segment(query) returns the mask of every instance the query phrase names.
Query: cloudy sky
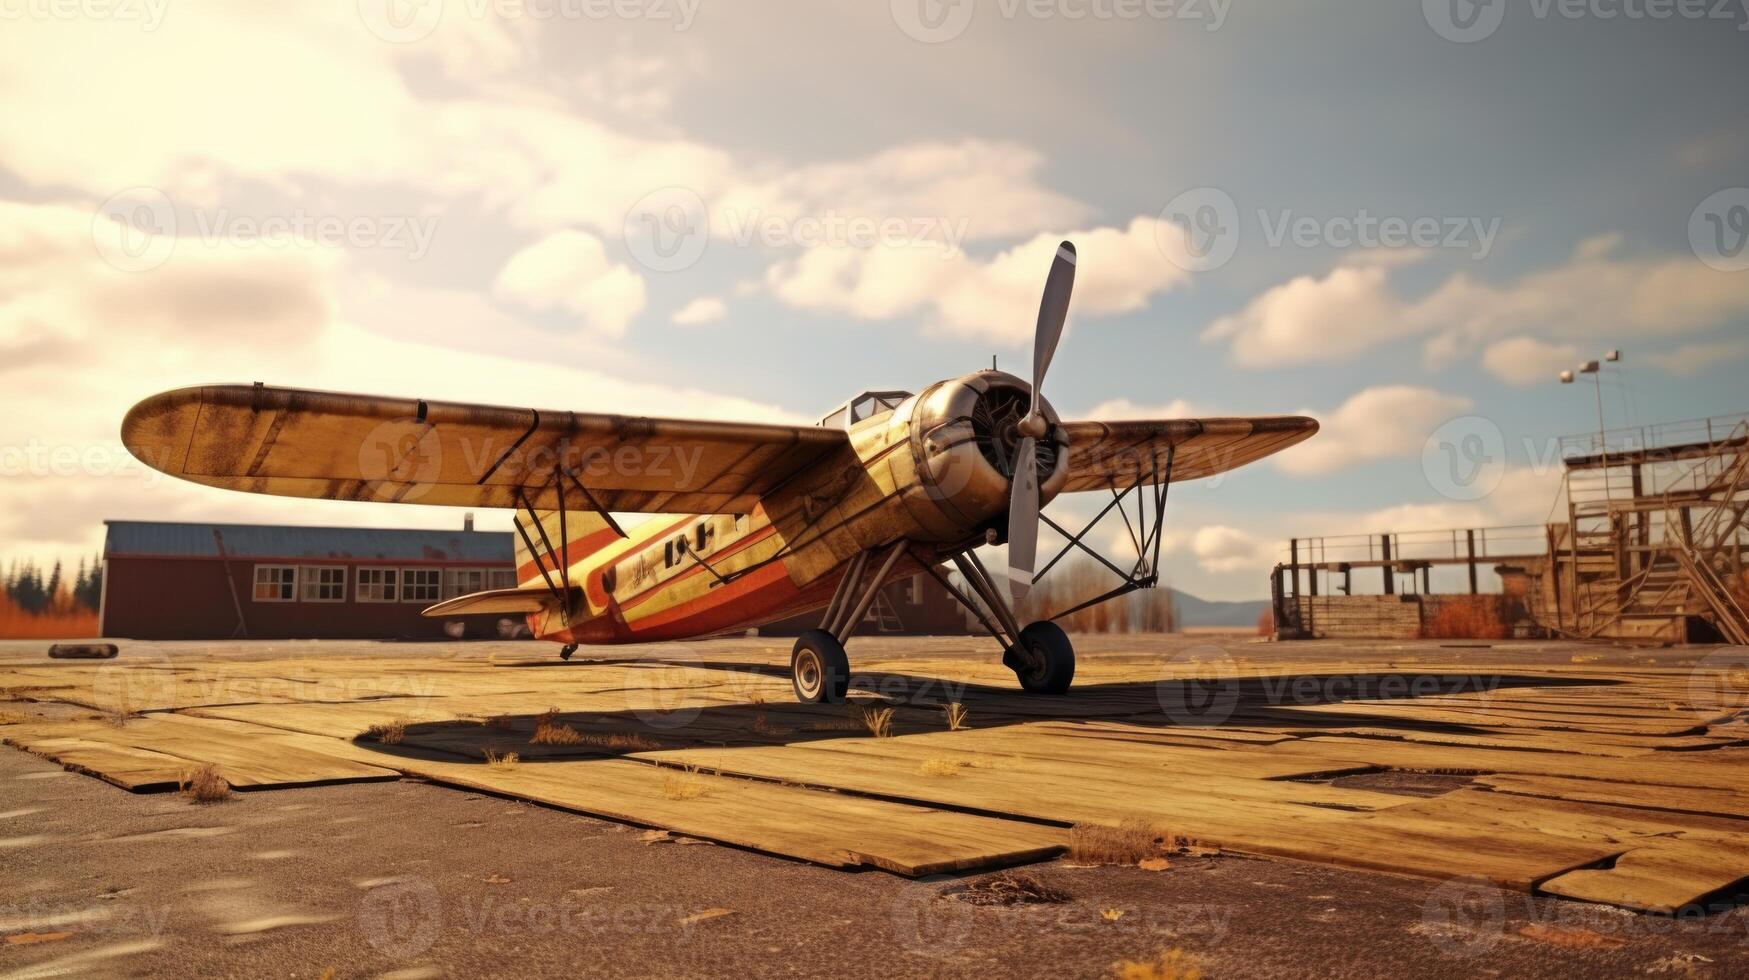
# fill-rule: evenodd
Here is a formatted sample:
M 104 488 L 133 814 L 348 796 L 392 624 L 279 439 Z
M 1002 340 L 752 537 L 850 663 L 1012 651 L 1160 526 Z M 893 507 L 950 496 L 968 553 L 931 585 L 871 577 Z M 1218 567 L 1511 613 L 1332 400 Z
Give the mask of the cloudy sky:
M 1227 478 L 1176 489 L 1167 576 L 1184 590 L 1219 599 L 1266 595 L 1266 569 L 1288 536 L 1542 521 L 1559 484 L 1549 439 L 1598 427 L 1591 387 L 1558 385 L 1558 370 L 1621 347 L 1602 389 L 1610 427 L 1749 411 L 1749 106 L 1749 11 L 1731 3 L 1204 0 L 923 0 L 739 3 L 710 0 L 231 0 L 0 0 L 0 560 L 94 552 L 104 517 L 455 526 L 458 512 L 254 498 L 153 478 L 125 456 L 116 431 L 127 405 L 154 391 L 201 382 L 252 382 L 584 410 L 809 422 L 861 388 L 911 388 L 989 364 L 1025 364 L 1042 280 L 1057 239 L 1072 237 L 1083 256 L 1071 322 L 1047 390 L 1065 417 L 1310 412 L 1325 423 L 1312 443 Z

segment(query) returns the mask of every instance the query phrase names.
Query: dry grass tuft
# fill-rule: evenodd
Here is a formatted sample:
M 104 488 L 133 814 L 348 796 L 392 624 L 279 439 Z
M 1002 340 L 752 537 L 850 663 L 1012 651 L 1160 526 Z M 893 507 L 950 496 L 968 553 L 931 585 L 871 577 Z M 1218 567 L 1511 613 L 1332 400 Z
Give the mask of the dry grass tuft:
M 0 710 L 0 725 L 7 725 L 20 723 L 28 720 L 28 716 L 20 712 L 8 710 Z
M 953 702 L 943 706 L 947 723 L 950 731 L 958 731 L 963 730 L 967 727 L 966 723 L 969 712 L 961 702 Z
M 1071 861 L 1087 864 L 1133 865 L 1145 860 L 1172 853 L 1178 843 L 1171 833 L 1162 831 L 1139 820 L 1128 820 L 1116 827 L 1097 824 L 1077 823 L 1070 828 L 1067 856 Z
M 483 757 L 488 767 L 497 770 L 507 770 L 515 768 L 519 762 L 519 756 L 514 752 L 501 752 L 488 748 L 483 751 Z
M 502 714 L 493 716 L 486 720 L 485 724 L 494 729 L 506 731 L 511 731 L 515 730 L 515 724 L 513 718 L 507 714 Z
M 593 746 L 623 751 L 651 751 L 663 748 L 661 743 L 648 737 L 636 733 L 613 732 L 584 734 L 580 737 L 582 742 Z
M 669 772 L 664 775 L 664 795 L 673 800 L 687 800 L 699 798 L 709 793 L 704 777 L 699 776 L 697 766 L 687 765 L 682 772 Z
M 859 709 L 863 724 L 874 737 L 881 738 L 891 737 L 891 723 L 894 712 L 891 707 L 866 707 Z
M 536 717 L 533 735 L 530 739 L 531 744 L 542 745 L 575 745 L 582 744 L 584 739 L 571 725 L 560 723 L 557 719 L 558 709 L 550 708 L 547 712 Z
M 223 801 L 229 797 L 231 792 L 230 784 L 220 773 L 217 767 L 209 763 L 187 773 L 179 783 L 179 792 L 196 803 L 211 803 Z
M 1121 961 L 1114 963 L 1112 968 L 1114 980 L 1202 980 L 1202 971 L 1195 957 L 1177 948 L 1162 952 L 1157 959 L 1142 961 Z
M 401 719 L 392 722 L 383 724 L 373 724 L 367 729 L 363 736 L 366 740 L 388 745 L 400 744 L 404 738 L 405 730 L 405 723 Z
M 941 758 L 932 758 L 924 760 L 919 769 L 922 775 L 932 777 L 945 777 L 957 775 L 961 769 L 967 767 L 966 763 L 956 760 Z
M 1274 624 L 1274 615 L 1272 610 L 1266 609 L 1259 614 L 1256 624 L 1256 635 L 1262 637 L 1272 637 L 1275 631 Z
M 943 895 L 972 905 L 1007 907 L 1040 904 L 1057 904 L 1070 901 L 1073 896 L 1062 890 L 1054 887 L 1029 874 L 1011 871 L 944 889 Z

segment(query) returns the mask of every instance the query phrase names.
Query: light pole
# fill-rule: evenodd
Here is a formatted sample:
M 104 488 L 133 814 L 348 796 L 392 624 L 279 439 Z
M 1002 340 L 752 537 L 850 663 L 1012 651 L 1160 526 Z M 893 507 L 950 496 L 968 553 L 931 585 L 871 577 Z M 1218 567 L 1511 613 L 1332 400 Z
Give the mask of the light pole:
M 1606 500 L 1610 497 L 1606 428 L 1601 393 L 1601 363 L 1595 360 L 1584 362 L 1577 366 L 1577 373 L 1591 375 L 1593 380 L 1599 429 L 1598 434 L 1598 448 L 1603 468 Z M 1603 362 L 1613 363 L 1620 361 L 1622 352 L 1618 349 L 1611 349 L 1604 354 Z M 1561 371 L 1560 380 L 1562 384 L 1572 384 L 1575 380 L 1575 370 Z

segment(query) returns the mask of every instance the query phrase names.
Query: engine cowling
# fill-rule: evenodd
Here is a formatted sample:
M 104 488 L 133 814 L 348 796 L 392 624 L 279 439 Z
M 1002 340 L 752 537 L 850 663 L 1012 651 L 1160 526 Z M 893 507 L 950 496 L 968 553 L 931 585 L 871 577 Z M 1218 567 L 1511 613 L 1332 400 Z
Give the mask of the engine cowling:
M 1002 530 L 996 519 L 1008 509 L 1016 450 L 1021 439 L 1017 426 L 1030 407 L 1031 391 L 1025 381 L 1004 372 L 987 370 L 934 384 L 899 407 L 890 420 L 889 437 L 895 440 L 902 434 L 909 447 L 912 479 L 900 495 L 905 509 L 921 530 L 940 542 L 960 541 L 990 526 Z M 1068 446 L 1053 408 L 1041 399 L 1041 410 L 1051 426 L 1039 443 L 1037 465 L 1041 502 L 1051 500 L 1066 484 L 1068 472 Z

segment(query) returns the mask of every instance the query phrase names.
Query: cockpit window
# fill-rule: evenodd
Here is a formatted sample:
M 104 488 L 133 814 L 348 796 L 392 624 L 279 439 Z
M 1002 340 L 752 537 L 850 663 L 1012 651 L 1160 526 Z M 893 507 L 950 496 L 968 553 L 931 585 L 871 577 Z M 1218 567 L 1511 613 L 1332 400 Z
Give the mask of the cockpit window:
M 863 421 L 894 410 L 906 399 L 912 396 L 910 392 L 894 390 L 890 391 L 864 391 L 846 402 L 821 419 L 820 426 L 848 429 Z

